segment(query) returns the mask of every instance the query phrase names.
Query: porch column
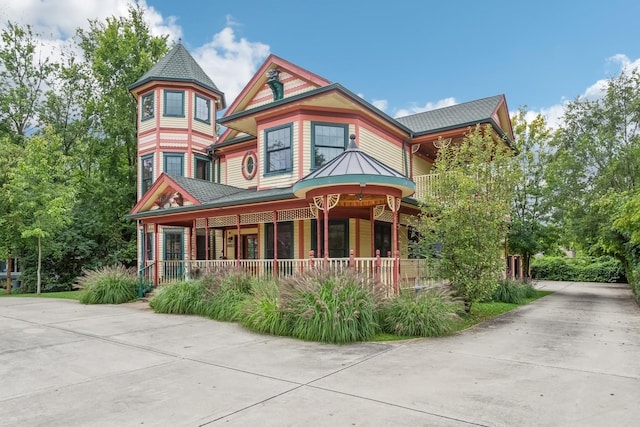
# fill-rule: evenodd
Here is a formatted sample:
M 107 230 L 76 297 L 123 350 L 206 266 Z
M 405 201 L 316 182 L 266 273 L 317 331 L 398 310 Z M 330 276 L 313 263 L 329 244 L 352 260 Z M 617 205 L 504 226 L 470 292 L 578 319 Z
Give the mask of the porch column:
M 208 261 L 209 259 L 209 221 L 208 217 L 206 218 L 205 219 L 205 260 Z
M 273 262 L 273 276 L 276 277 L 278 276 L 278 240 L 277 235 L 278 213 L 276 209 L 273 214 L 274 223 L 273 232 L 273 249 L 274 253 Z
M 370 239 L 371 255 L 369 256 L 375 256 L 375 208 L 373 205 L 370 209 Z
M 393 214 L 392 243 L 392 255 L 394 259 L 393 266 L 393 280 L 394 294 L 399 294 L 399 270 L 398 229 L 398 214 L 400 206 L 401 200 L 402 199 L 387 195 L 387 203 L 391 210 Z
M 328 236 L 329 229 L 328 218 L 328 211 L 329 213 L 328 204 L 328 196 L 324 194 L 323 199 L 323 210 L 324 232 L 324 252 L 325 268 L 327 265 L 329 256 L 328 241 L 329 241 Z
M 196 255 L 197 250 L 196 246 L 197 232 L 197 224 L 195 218 L 192 223 L 192 227 L 190 231 L 190 238 L 189 240 L 190 244 L 188 256 L 188 260 L 195 260 L 197 257 L 197 253 Z
M 239 214 L 236 217 L 237 236 L 236 241 L 236 266 L 238 267 L 240 266 L 241 248 L 241 218 Z
M 160 240 L 158 224 L 154 222 L 154 253 L 155 257 L 154 268 L 154 276 L 153 281 L 154 287 L 157 287 L 159 283 L 159 267 L 158 269 L 160 259 L 159 244 L 159 240 Z
M 321 236 L 322 236 L 320 223 L 320 210 L 318 210 L 318 216 L 316 222 L 316 249 L 315 253 L 319 256 L 321 255 Z

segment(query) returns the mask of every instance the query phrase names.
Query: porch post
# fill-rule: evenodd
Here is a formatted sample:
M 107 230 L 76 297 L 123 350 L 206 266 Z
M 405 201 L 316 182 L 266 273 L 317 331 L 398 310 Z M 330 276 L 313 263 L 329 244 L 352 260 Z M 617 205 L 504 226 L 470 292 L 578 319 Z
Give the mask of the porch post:
M 374 252 L 376 248 L 375 247 L 375 208 L 373 205 L 370 209 L 370 234 L 372 253 L 372 257 L 375 253 Z
M 236 267 L 240 267 L 241 247 L 241 224 L 240 226 L 241 218 L 239 214 L 236 217 L 237 236 L 236 241 Z
M 197 257 L 197 249 L 196 245 L 197 233 L 197 226 L 196 219 L 194 219 L 192 223 L 192 225 L 190 237 L 189 241 L 190 241 L 189 255 L 188 258 L 190 260 L 195 260 Z
M 274 261 L 273 270 L 273 276 L 276 277 L 278 276 L 278 256 L 277 252 L 278 246 L 277 232 L 278 214 L 277 210 L 275 211 L 274 212 L 274 217 L 273 240 L 273 248 L 274 252 L 273 263 Z
M 321 249 L 321 238 L 322 232 L 321 234 L 320 210 L 318 210 L 318 217 L 316 221 L 316 250 L 315 254 L 319 256 L 323 255 L 322 254 Z
M 158 224 L 154 222 L 154 253 L 155 257 L 154 268 L 154 276 L 153 281 L 154 287 L 157 287 L 159 283 L 159 268 L 158 268 L 160 260 L 159 243 L 160 238 Z
M 209 221 L 208 217 L 206 218 L 205 219 L 205 260 L 208 261 L 209 259 Z
M 328 214 L 329 210 L 328 203 L 328 196 L 324 194 L 323 199 L 323 209 L 324 231 L 324 253 L 325 267 L 327 266 L 328 262 L 329 255 L 328 242 L 329 241 L 328 237 L 329 229 Z

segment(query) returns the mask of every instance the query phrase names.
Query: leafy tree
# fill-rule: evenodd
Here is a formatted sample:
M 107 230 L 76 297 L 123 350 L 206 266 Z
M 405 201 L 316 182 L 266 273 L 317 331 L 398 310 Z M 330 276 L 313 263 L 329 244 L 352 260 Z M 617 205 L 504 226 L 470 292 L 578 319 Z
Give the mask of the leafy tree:
M 543 117 L 539 115 L 529 122 L 526 119 L 526 109 L 520 109 L 512 118 L 512 122 L 515 138 L 514 144 L 518 154 L 517 160 L 522 173 L 515 187 L 513 206 L 508 238 L 508 245 L 511 253 L 520 254 L 523 259 L 523 270 L 526 277 L 530 277 L 530 262 L 533 255 L 545 249 L 544 245 L 554 228 L 549 224 L 548 207 L 545 202 L 546 183 L 544 179 L 545 168 L 549 157 L 549 143 L 552 135 Z
M 21 217 L 20 230 L 22 239 L 34 240 L 37 246 L 37 293 L 41 293 L 41 274 L 43 243 L 45 243 L 69 222 L 69 215 L 74 199 L 74 189 L 70 181 L 66 158 L 61 154 L 59 137 L 50 131 L 46 131 L 42 136 L 35 136 L 27 138 L 23 156 L 18 161 L 16 166 L 9 174 L 9 201 Z
M 605 96 L 601 99 L 591 101 L 578 98 L 567 106 L 564 123 L 551 143 L 555 150 L 553 161 L 549 166 L 546 179 L 553 191 L 554 218 L 570 233 L 570 238 L 592 255 L 609 255 L 618 258 L 624 266 L 628 277 L 633 277 L 632 271 L 637 258 L 638 246 L 632 239 L 633 231 L 625 217 L 632 206 L 631 201 L 637 192 L 640 181 L 640 72 L 635 71 L 625 72 L 607 82 Z
M 9 173 L 14 170 L 17 164 L 17 160 L 21 157 L 22 148 L 12 142 L 6 137 L 0 137 L 0 173 L 0 202 L 0 259 L 7 259 L 7 271 L 11 273 L 12 267 L 12 260 L 15 255 L 20 242 L 20 235 L 19 228 L 20 218 L 16 211 L 13 207 L 10 198 Z M 11 274 L 7 274 L 6 285 L 6 289 L 7 293 L 11 293 L 12 286 L 11 281 Z
M 434 168 L 439 177 L 435 183 L 435 192 L 423 201 L 423 219 L 420 224 L 423 241 L 428 247 L 441 247 L 440 252 L 436 254 L 441 276 L 449 280 L 456 293 L 465 300 L 467 312 L 473 303 L 489 297 L 497 285 L 505 266 L 500 253 L 504 250 L 514 186 L 519 175 L 517 164 L 514 160 L 512 149 L 494 133 L 490 126 L 484 127 L 478 126 L 470 131 L 459 145 L 452 144 L 439 150 Z
M 0 49 L 0 120 L 4 125 L 4 130 L 9 133 L 14 142 L 20 142 L 29 131 L 35 128 L 39 103 L 43 95 L 43 87 L 51 73 L 52 67 L 47 57 L 37 54 L 35 37 L 30 26 L 22 27 L 9 21 L 7 26 L 0 35 L 1 40 Z

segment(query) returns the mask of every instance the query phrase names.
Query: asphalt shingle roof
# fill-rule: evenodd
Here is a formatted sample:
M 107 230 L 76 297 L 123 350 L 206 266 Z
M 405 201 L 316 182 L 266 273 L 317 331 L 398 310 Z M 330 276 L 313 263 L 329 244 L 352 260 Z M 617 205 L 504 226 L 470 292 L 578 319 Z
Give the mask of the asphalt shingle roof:
M 177 43 L 172 49 L 138 80 L 129 87 L 130 90 L 143 84 L 153 80 L 168 81 L 192 82 L 216 92 L 221 93 L 215 84 L 202 69 L 181 43 Z
M 221 184 L 199 179 L 188 178 L 181 176 L 176 176 L 170 175 L 170 178 L 202 203 L 208 203 L 234 194 L 249 191 L 244 189 L 232 186 Z
M 436 130 L 476 123 L 490 119 L 503 98 L 503 95 L 499 95 L 454 105 L 398 118 L 394 119 L 416 133 L 428 132 Z

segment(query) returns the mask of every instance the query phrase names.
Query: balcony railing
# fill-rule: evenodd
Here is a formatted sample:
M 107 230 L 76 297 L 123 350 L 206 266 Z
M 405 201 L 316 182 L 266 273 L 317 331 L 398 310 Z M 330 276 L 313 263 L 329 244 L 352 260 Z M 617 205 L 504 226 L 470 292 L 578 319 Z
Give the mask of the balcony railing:
M 438 174 L 430 174 L 426 175 L 413 176 L 415 177 L 413 179 L 416 185 L 416 189 L 414 197 L 418 200 L 424 200 L 428 196 L 435 196 L 436 190 L 434 183 L 438 178 Z

